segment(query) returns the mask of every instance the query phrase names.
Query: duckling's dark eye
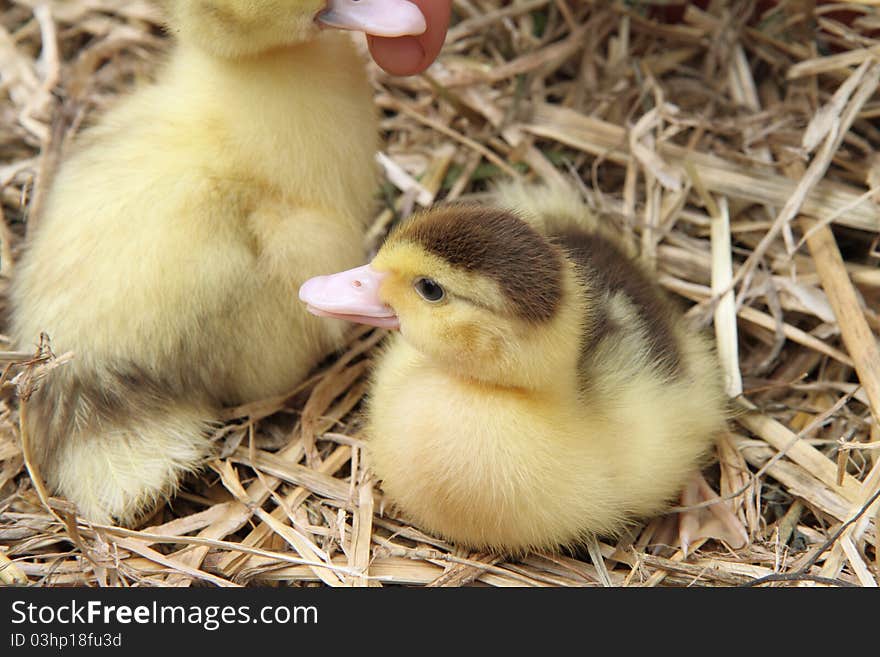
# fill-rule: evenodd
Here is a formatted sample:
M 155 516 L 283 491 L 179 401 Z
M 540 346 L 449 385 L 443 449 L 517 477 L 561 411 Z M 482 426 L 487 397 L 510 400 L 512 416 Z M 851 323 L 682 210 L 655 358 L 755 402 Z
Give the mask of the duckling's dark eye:
M 414 286 L 419 295 L 427 301 L 436 303 L 442 300 L 445 296 L 445 290 L 435 281 L 428 278 L 420 278 L 415 281 Z

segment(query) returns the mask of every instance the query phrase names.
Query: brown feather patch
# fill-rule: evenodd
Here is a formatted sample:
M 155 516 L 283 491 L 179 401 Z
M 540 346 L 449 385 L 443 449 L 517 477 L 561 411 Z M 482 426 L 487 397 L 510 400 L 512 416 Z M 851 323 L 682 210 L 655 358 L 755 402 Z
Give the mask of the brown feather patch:
M 40 467 L 52 467 L 60 452 L 61 443 L 67 441 L 88 441 L 113 429 L 124 430 L 137 425 L 141 419 L 168 415 L 188 383 L 191 391 L 192 381 L 161 380 L 135 364 L 129 363 L 116 368 L 106 368 L 100 372 L 83 370 L 72 366 L 61 369 L 41 382 L 29 401 L 30 434 L 40 437 L 40 448 L 34 456 Z
M 673 327 L 674 313 L 670 303 L 655 283 L 628 257 L 610 240 L 600 235 L 571 230 L 554 236 L 583 274 L 590 287 L 596 294 L 607 297 L 616 293 L 623 293 L 634 305 L 647 330 L 649 348 L 654 360 L 674 375 L 681 370 L 681 354 Z M 609 315 L 603 304 L 591 304 L 589 309 L 593 330 L 584 348 L 587 352 L 603 338 L 626 327 L 619 327 Z
M 511 212 L 493 208 L 462 204 L 436 209 L 402 225 L 391 237 L 396 240 L 412 241 L 455 267 L 490 277 L 497 282 L 518 317 L 531 322 L 544 322 L 552 318 L 562 298 L 562 260 L 558 250 L 524 221 Z

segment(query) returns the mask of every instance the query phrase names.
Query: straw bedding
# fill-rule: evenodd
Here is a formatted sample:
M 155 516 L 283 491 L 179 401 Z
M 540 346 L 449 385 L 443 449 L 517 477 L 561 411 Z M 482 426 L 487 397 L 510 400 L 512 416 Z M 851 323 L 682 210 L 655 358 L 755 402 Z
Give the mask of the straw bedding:
M 426 75 L 395 79 L 369 65 L 386 141 L 379 159 L 385 175 L 368 241 L 373 249 L 396 220 L 436 200 L 481 199 L 496 179 L 561 179 L 578 185 L 589 205 L 633 239 L 665 288 L 685 305 L 693 322 L 714 334 L 736 413 L 704 478 L 723 501 L 704 509 L 706 534 L 684 555 L 669 536 L 678 514 L 647 520 L 622 536 L 564 554 L 537 554 L 518 560 L 464 552 L 421 532 L 387 508 L 365 462 L 358 414 L 379 331 L 354 330 L 347 350 L 329 357 L 311 378 L 287 396 L 229 410 L 215 436 L 221 455 L 135 531 L 78 522 L 68 502 L 50 498 L 28 470 L 19 429 L 21 398 L 74 355 L 17 351 L 0 336 L 4 369 L 0 397 L 0 583 L 42 586 L 330 585 L 507 586 L 876 586 L 880 580 L 878 537 L 880 474 L 880 211 L 880 94 L 880 14 L 869 1 L 836 5 L 794 0 L 779 2 L 584 2 L 577 0 L 455 0 L 456 17 L 441 59 Z M 79 130 L 140 80 L 149 79 L 167 45 L 155 6 L 143 0 L 14 0 L 0 6 L 0 290 L 7 288 L 29 221 L 37 220 L 52 171 Z M 739 525 L 749 537 L 745 547 L 734 547 L 711 519 Z

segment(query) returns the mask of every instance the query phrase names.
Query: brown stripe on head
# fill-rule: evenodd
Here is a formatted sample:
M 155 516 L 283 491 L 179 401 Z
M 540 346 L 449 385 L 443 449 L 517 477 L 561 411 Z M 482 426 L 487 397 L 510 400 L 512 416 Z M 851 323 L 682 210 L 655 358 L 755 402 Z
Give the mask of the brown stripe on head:
M 509 211 L 473 205 L 452 205 L 427 212 L 402 225 L 393 235 L 393 239 L 411 241 L 455 267 L 460 268 L 470 273 L 485 275 L 497 282 L 518 317 L 527 321 L 542 322 L 550 319 L 558 307 L 562 294 L 562 259 L 559 251 L 524 221 Z

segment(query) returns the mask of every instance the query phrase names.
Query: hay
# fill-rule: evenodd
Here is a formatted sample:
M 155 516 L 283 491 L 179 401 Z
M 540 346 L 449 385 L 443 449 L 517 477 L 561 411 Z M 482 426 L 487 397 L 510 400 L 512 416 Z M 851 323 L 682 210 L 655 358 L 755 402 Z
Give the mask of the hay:
M 0 583 L 44 586 L 349 585 L 631 586 L 832 585 L 876 586 L 880 577 L 878 538 L 880 475 L 880 316 L 880 128 L 878 10 L 863 2 L 838 6 L 790 0 L 760 11 L 751 3 L 596 3 L 571 0 L 456 0 L 457 17 L 440 62 L 422 77 L 396 79 L 370 68 L 387 143 L 379 162 L 388 175 L 368 241 L 373 249 L 398 218 L 439 199 L 482 198 L 492 182 L 510 176 L 578 181 L 589 204 L 638 243 L 665 288 L 687 302 L 694 323 L 714 326 L 728 387 L 740 409 L 717 448 L 718 460 L 704 475 L 748 533 L 749 544 L 739 550 L 713 538 L 696 540 L 688 557 L 664 544 L 664 519 L 650 519 L 617 541 L 592 543 L 579 555 L 536 554 L 517 561 L 463 552 L 416 529 L 385 506 L 365 464 L 358 412 L 372 353 L 382 332 L 354 331 L 347 349 L 289 395 L 229 410 L 216 437 L 223 454 L 137 531 L 78 522 L 67 503 L 45 498 L 25 466 L 17 389 L 59 365 L 50 356 L 15 353 L 6 337 L 0 409 Z M 152 4 L 133 0 L 14 0 L 0 11 L 0 276 L 7 287 L 28 219 L 36 221 L 52 171 L 79 128 L 153 70 L 165 42 Z

